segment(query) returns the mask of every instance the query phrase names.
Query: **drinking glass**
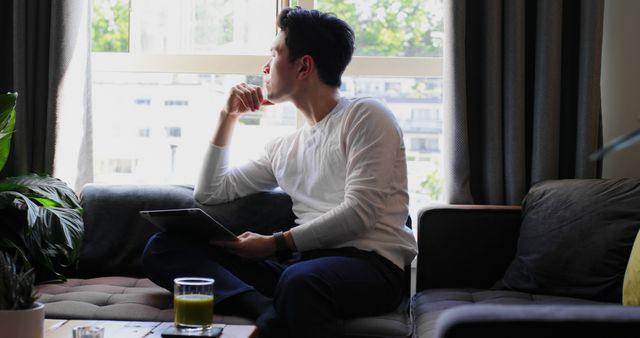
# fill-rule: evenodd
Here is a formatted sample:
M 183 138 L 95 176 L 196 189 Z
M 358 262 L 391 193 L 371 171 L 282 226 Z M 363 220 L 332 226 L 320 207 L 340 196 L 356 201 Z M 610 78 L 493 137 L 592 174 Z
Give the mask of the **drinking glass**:
M 174 323 L 177 328 L 183 330 L 205 330 L 211 328 L 213 321 L 213 289 L 214 279 L 199 277 L 184 277 L 174 279 L 174 313 L 175 311 Z

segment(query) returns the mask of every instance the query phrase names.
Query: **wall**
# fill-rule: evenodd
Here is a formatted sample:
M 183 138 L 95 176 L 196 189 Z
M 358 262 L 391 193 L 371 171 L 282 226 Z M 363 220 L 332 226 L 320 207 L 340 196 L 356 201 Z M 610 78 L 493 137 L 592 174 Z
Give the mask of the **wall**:
M 614 138 L 640 128 L 640 1 L 634 0 L 605 0 L 605 10 L 604 19 L 601 90 L 602 94 L 603 124 L 603 138 L 605 145 Z M 630 177 L 640 177 L 640 142 L 632 146 L 607 156 L 604 161 L 603 170 L 603 176 L 607 178 Z

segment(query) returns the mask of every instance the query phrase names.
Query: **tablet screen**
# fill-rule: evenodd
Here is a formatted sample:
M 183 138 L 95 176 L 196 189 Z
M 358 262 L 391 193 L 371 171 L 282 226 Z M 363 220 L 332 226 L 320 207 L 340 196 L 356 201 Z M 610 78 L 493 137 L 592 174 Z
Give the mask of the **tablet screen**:
M 200 236 L 204 236 L 209 239 L 223 239 L 234 240 L 238 238 L 223 225 L 201 209 L 197 208 L 188 208 L 186 209 L 145 210 L 140 212 L 141 216 L 148 220 L 157 227 L 162 230 L 169 232 L 175 232 Z

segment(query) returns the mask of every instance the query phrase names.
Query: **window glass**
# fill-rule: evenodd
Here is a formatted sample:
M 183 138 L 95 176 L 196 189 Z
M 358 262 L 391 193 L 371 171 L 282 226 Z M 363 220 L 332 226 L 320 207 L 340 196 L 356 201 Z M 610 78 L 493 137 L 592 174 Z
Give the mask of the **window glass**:
M 440 166 L 441 162 L 442 114 L 442 91 L 441 78 L 344 77 L 341 89 L 341 94 L 347 96 L 368 96 L 378 98 L 385 102 L 395 115 L 398 122 L 403 131 L 404 142 L 406 150 L 411 216 L 415 217 L 419 208 L 431 202 L 441 200 L 443 187 Z
M 335 13 L 339 17 L 348 22 L 355 31 L 356 41 L 356 48 L 355 55 L 362 56 L 398 56 L 433 57 L 442 55 L 443 22 L 442 11 L 443 0 L 316 0 L 316 7 L 322 11 Z
M 92 13 L 92 50 L 95 52 L 127 52 L 129 49 L 129 0 L 93 0 Z
M 277 1 L 260 0 L 94 0 L 93 5 L 92 32 L 92 49 L 96 52 L 128 52 L 158 54 L 267 54 L 276 31 L 275 21 Z
M 123 183 L 195 183 L 203 155 L 214 133 L 218 118 L 218 113 L 226 100 L 229 89 L 238 82 L 259 83 L 261 77 L 256 75 L 174 74 L 153 73 L 93 72 L 94 165 L 96 182 Z M 265 144 L 273 138 L 293 132 L 296 127 L 296 108 L 289 104 L 263 107 L 261 111 L 244 114 L 235 128 L 231 146 L 232 162 L 237 165 L 260 155 Z
M 130 34 L 131 52 L 141 53 L 194 54 L 253 54 L 260 55 L 267 54 L 276 32 L 275 20 L 276 10 L 276 1 L 250 0 L 131 0 L 131 21 Z

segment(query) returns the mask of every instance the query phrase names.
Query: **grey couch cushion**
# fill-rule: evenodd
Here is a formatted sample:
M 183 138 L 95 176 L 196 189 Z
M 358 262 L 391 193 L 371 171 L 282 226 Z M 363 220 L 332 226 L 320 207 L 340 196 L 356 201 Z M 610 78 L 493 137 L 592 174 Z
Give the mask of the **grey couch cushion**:
M 415 335 L 421 338 L 431 338 L 436 337 L 436 325 L 442 314 L 447 310 L 459 306 L 477 304 L 544 304 L 548 305 L 555 304 L 603 304 L 595 301 L 574 298 L 531 294 L 523 292 L 502 290 L 466 289 L 430 289 L 417 293 L 412 300 L 411 310 L 414 322 Z
M 39 301 L 45 303 L 45 317 L 50 318 L 75 319 L 115 320 L 158 321 L 173 321 L 172 297 L 170 292 L 158 286 L 149 280 L 127 277 L 103 277 L 87 279 L 69 279 L 64 283 L 40 284 L 37 288 L 39 295 Z M 345 320 L 340 323 L 345 337 L 370 337 L 403 338 L 410 337 L 412 332 L 412 325 L 409 315 L 407 303 L 398 307 L 397 311 L 377 316 L 357 318 L 349 320 Z M 229 324 L 253 324 L 250 320 L 241 317 L 216 315 L 214 319 L 216 323 Z
M 371 338 L 375 337 L 386 338 L 404 338 L 411 337 L 413 330 L 413 324 L 409 312 L 409 301 L 408 300 L 400 305 L 396 311 L 376 316 L 356 318 L 342 321 L 343 331 L 343 337 L 367 337 Z
M 103 278 L 80 279 L 69 279 L 64 283 L 42 284 L 37 286 L 39 301 L 45 303 L 45 317 L 50 318 L 75 319 L 116 320 L 158 321 L 173 321 L 173 301 L 171 293 L 148 280 L 128 277 L 101 277 Z M 215 322 L 229 324 L 252 324 L 249 320 L 239 317 L 216 315 Z
M 531 188 L 523 202 L 523 218 L 515 257 L 505 274 L 502 282 L 507 288 L 521 291 L 584 298 L 609 302 L 620 302 L 624 274 L 632 246 L 640 225 L 640 177 L 614 180 L 564 180 L 543 182 Z
M 619 338 L 636 338 L 640 329 L 640 307 L 627 307 L 617 304 L 536 304 L 480 304 L 459 306 L 446 310 L 440 315 L 435 332 L 435 337 L 446 338 L 488 337 L 497 338 L 557 338 L 573 337 L 590 338 L 614 337 Z
M 85 231 L 77 270 L 69 272 L 68 276 L 86 278 L 108 276 L 126 276 L 143 277 L 142 260 L 142 253 L 148 239 L 160 230 L 139 215 L 140 210 L 199 207 L 219 220 L 230 229 L 238 234 L 245 231 L 238 226 L 252 226 L 254 232 L 269 234 L 274 232 L 273 226 L 286 227 L 294 224 L 294 215 L 291 209 L 291 200 L 289 196 L 279 191 L 255 194 L 226 203 L 211 206 L 198 204 L 193 198 L 193 187 L 177 185 L 107 185 L 91 184 L 85 186 L 81 194 L 81 200 L 84 211 L 84 219 Z

